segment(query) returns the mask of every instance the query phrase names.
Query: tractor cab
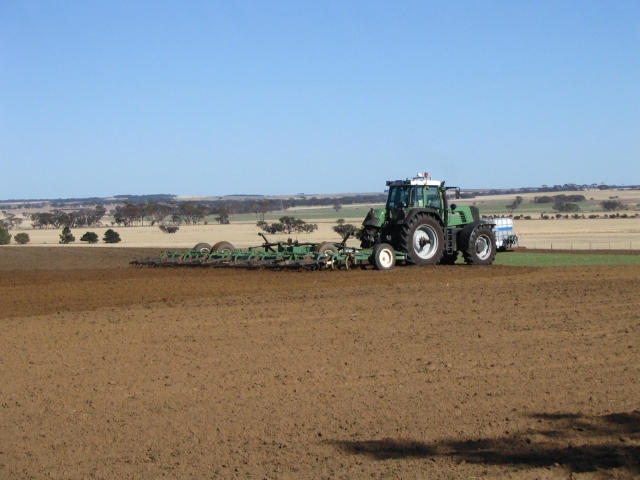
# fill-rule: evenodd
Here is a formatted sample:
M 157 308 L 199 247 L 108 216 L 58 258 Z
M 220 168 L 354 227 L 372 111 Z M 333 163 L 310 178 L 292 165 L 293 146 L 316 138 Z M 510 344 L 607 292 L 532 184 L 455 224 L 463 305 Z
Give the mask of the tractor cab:
M 387 181 L 389 192 L 386 205 L 386 209 L 391 218 L 397 217 L 400 211 L 405 211 L 414 208 L 430 208 L 436 210 L 442 217 L 443 211 L 446 207 L 446 201 L 444 197 L 444 188 L 441 182 L 429 178 L 425 172 L 424 176 L 420 174 L 412 179 L 392 181 Z

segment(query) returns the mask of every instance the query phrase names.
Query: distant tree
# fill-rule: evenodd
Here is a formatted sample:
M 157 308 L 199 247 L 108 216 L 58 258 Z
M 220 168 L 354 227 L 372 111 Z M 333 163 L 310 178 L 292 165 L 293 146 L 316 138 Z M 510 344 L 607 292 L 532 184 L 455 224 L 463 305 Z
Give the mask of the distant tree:
M 340 209 L 341 211 L 342 206 L 340 202 L 338 201 L 336 201 L 333 205 L 332 207 L 337 213 Z
M 262 201 L 260 202 L 259 203 L 259 207 L 261 215 L 261 221 L 264 222 L 265 220 L 265 215 L 270 209 L 270 202 L 268 201 Z
M 0 227 L 0 245 L 6 245 L 10 243 L 12 236 L 9 232 L 5 227 Z
M 108 229 L 105 233 L 103 239 L 104 243 L 117 243 L 121 241 L 120 235 L 112 229 Z
M 59 243 L 63 244 L 67 244 L 73 242 L 75 242 L 75 238 L 71 233 L 70 227 L 69 226 L 65 226 L 62 231 L 60 235 L 60 239 Z
M 577 204 L 563 201 L 564 200 L 559 200 L 557 201 L 556 201 L 552 208 L 555 210 L 559 212 L 575 212 L 580 211 L 580 207 Z
M 605 200 L 599 203 L 600 208 L 601 207 L 606 211 L 612 211 L 621 210 L 625 208 L 625 206 L 621 201 L 617 200 Z
M 88 231 L 79 239 L 81 240 L 79 241 L 91 243 L 89 244 L 97 243 L 99 239 L 98 235 L 94 232 L 90 232 Z
M 229 210 L 225 207 L 219 207 L 216 212 L 218 216 L 214 219 L 220 224 L 229 224 Z
M 512 203 L 506 206 L 506 207 L 511 213 L 516 209 L 517 209 L 519 205 L 523 202 L 523 197 L 519 196 L 516 196 L 516 197 Z
M 30 242 L 30 238 L 29 234 L 25 233 L 19 233 L 14 236 L 14 239 L 17 243 L 22 245 Z

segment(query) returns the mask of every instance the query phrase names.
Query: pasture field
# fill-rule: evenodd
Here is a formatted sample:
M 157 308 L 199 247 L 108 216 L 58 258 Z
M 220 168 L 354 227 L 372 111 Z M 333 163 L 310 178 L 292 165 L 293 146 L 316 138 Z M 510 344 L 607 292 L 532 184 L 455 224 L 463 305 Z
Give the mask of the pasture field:
M 637 291 L 640 265 L 556 267 L 407 267 L 386 271 L 294 272 L 129 268 L 127 262 L 150 251 L 124 248 L 18 247 L 0 249 L 0 431 L 0 479 L 300 478 L 475 478 L 574 479 L 629 478 L 640 476 L 640 298 Z

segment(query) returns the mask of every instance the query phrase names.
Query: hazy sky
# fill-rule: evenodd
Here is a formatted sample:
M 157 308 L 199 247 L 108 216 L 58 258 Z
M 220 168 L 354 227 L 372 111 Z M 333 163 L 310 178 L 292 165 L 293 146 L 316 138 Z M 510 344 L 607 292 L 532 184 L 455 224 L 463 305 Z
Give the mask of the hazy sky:
M 159 193 L 189 195 L 315 193 L 383 190 L 385 181 L 427 171 L 435 178 L 463 187 L 514 187 L 571 182 L 640 183 L 640 1 L 627 1 L 334 1 L 47 1 L 0 1 L 0 161 L 3 168 L 0 198 L 48 198 Z

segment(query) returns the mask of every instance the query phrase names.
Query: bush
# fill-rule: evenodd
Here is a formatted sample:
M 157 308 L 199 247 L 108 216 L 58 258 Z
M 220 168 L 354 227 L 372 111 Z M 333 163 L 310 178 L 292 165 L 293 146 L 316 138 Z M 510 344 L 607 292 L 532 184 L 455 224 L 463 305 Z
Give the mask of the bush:
M 103 239 L 104 243 L 117 243 L 121 241 L 120 235 L 112 229 L 108 229 L 105 233 Z
M 60 235 L 60 241 L 59 243 L 63 244 L 67 244 L 75 241 L 75 238 L 71 233 L 69 226 L 65 226 L 62 231 Z
M 162 232 L 172 234 L 172 233 L 176 233 L 179 229 L 179 227 L 177 226 L 170 226 L 160 225 L 159 228 Z
M 93 243 L 97 243 L 99 239 L 98 235 L 94 232 L 86 232 L 80 239 L 80 241 L 87 242 L 91 244 Z
M 5 245 L 10 243 L 12 236 L 6 228 L 2 227 L 0 227 L 0 245 Z
M 29 234 L 25 233 L 19 233 L 14 236 L 14 240 L 19 244 L 23 245 L 28 243 L 30 242 L 30 238 Z
M 524 216 L 525 221 L 526 220 L 530 220 L 531 218 L 531 216 Z

